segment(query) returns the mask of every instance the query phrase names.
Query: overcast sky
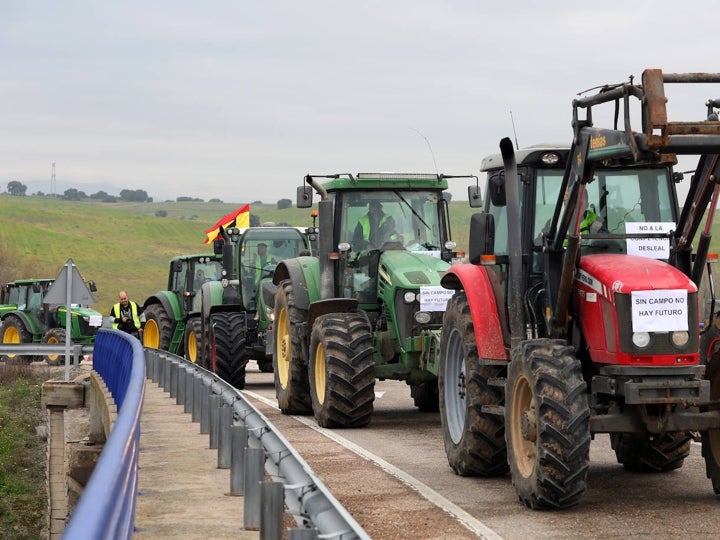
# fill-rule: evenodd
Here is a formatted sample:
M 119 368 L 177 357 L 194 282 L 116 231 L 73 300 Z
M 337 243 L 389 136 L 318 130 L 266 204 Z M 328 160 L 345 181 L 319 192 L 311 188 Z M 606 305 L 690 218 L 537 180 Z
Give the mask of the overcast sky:
M 239 202 L 293 200 L 305 173 L 374 172 L 382 171 L 478 174 L 483 155 L 496 152 L 500 138 L 513 135 L 512 112 L 519 145 L 571 141 L 572 100 L 578 92 L 604 84 L 623 82 L 650 67 L 669 72 L 720 71 L 716 47 L 717 4 L 691 1 L 520 2 L 393 0 L 354 2 L 337 0 L 251 1 L 246 0 L 162 1 L 0 0 L 0 192 L 14 179 L 28 185 L 28 193 L 51 192 L 52 162 L 56 164 L 56 193 L 75 187 L 90 194 L 103 190 L 116 195 L 123 189 L 143 189 L 157 201 L 184 196 Z M 720 98 L 720 89 L 697 85 L 669 95 L 671 120 L 702 120 L 707 98 Z M 466 181 L 458 181 L 453 196 L 466 197 Z

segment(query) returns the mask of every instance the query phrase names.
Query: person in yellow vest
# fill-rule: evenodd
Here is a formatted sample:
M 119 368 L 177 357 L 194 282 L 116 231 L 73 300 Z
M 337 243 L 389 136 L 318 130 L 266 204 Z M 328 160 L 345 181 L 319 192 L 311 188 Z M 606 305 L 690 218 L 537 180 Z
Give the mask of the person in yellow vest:
M 378 200 L 372 200 L 369 204 L 368 212 L 359 219 L 353 234 L 353 247 L 355 251 L 361 252 L 367 249 L 380 248 L 385 242 L 398 240 L 395 222 L 393 217 L 384 213 L 382 205 Z
M 119 291 L 119 302 L 112 306 L 110 316 L 114 318 L 113 328 L 126 332 L 138 338 L 142 330 L 140 315 L 145 308 L 142 306 L 138 306 L 136 302 L 129 300 L 127 293 L 124 291 Z

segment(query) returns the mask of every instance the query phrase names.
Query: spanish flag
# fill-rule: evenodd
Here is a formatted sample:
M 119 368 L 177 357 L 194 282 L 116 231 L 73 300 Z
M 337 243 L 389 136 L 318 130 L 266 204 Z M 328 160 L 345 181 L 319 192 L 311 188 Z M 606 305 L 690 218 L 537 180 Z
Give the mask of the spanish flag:
M 249 227 L 250 213 L 249 204 L 245 204 L 244 206 L 224 216 L 212 227 L 205 230 L 206 236 L 205 243 L 207 244 L 213 242 L 219 233 L 220 227 L 226 228 L 233 227 L 245 228 Z

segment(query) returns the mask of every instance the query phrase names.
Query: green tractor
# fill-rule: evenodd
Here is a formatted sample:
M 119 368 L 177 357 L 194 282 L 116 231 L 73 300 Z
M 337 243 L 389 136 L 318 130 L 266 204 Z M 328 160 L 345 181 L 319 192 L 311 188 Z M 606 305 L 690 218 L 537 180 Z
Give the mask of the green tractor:
M 45 303 L 44 297 L 55 279 L 24 279 L 14 281 L 5 285 L 0 293 L 0 310 L 2 343 L 29 344 L 33 343 L 66 344 L 66 333 L 67 306 Z M 73 344 L 93 344 L 98 329 L 102 324 L 102 314 L 86 306 L 72 304 L 71 309 L 71 322 L 70 339 Z M 41 357 L 32 356 L 4 355 L 3 360 L 20 360 L 26 362 L 43 360 L 50 365 L 60 365 L 64 359 L 59 354 L 47 354 Z M 96 291 L 94 282 L 89 282 L 90 290 Z
M 440 284 L 440 278 L 449 267 L 461 257 L 450 237 L 449 210 L 445 193 L 448 175 L 383 174 L 307 176 L 298 191 L 297 207 L 310 207 L 314 191 L 320 194 L 318 255 L 289 259 L 279 264 L 272 279 L 277 289 L 274 301 L 275 331 L 273 356 L 276 394 L 280 409 L 286 414 L 313 414 L 321 427 L 360 427 L 369 423 L 373 412 L 375 379 L 404 380 L 410 386 L 415 405 L 422 411 L 438 411 L 438 392 L 439 332 L 446 303 L 450 295 Z M 315 178 L 330 178 L 323 186 Z M 477 186 L 472 186 L 469 192 L 478 194 Z
M 222 268 L 221 254 L 185 254 L 170 259 L 167 290 L 157 292 L 145 300 L 143 313 L 145 320 L 143 335 L 143 346 L 168 351 L 173 354 L 181 355 L 192 362 L 198 362 L 202 358 L 200 307 L 200 288 L 204 282 L 220 280 Z
M 273 315 L 272 304 L 266 306 L 264 298 L 269 294 L 261 292 L 269 287 L 273 291 L 272 277 L 276 266 L 281 260 L 311 253 L 312 243 L 316 241 L 316 227 L 266 226 L 260 227 L 222 229 L 214 243 L 215 252 L 222 255 L 221 280 L 204 283 L 201 288 L 200 311 L 203 365 L 240 390 L 245 387 L 246 364 L 252 359 L 256 361 L 260 370 L 264 372 L 272 372 L 272 341 L 268 339 L 268 334 L 272 335 Z

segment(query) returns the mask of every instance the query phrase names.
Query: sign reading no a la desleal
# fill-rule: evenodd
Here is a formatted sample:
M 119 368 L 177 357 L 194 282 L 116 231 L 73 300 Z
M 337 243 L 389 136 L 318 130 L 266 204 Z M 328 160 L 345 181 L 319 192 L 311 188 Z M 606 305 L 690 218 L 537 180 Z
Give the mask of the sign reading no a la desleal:
M 632 324 L 633 332 L 653 332 L 688 331 L 688 325 L 687 290 L 648 290 L 646 291 L 635 291 L 631 292 L 632 314 Z

